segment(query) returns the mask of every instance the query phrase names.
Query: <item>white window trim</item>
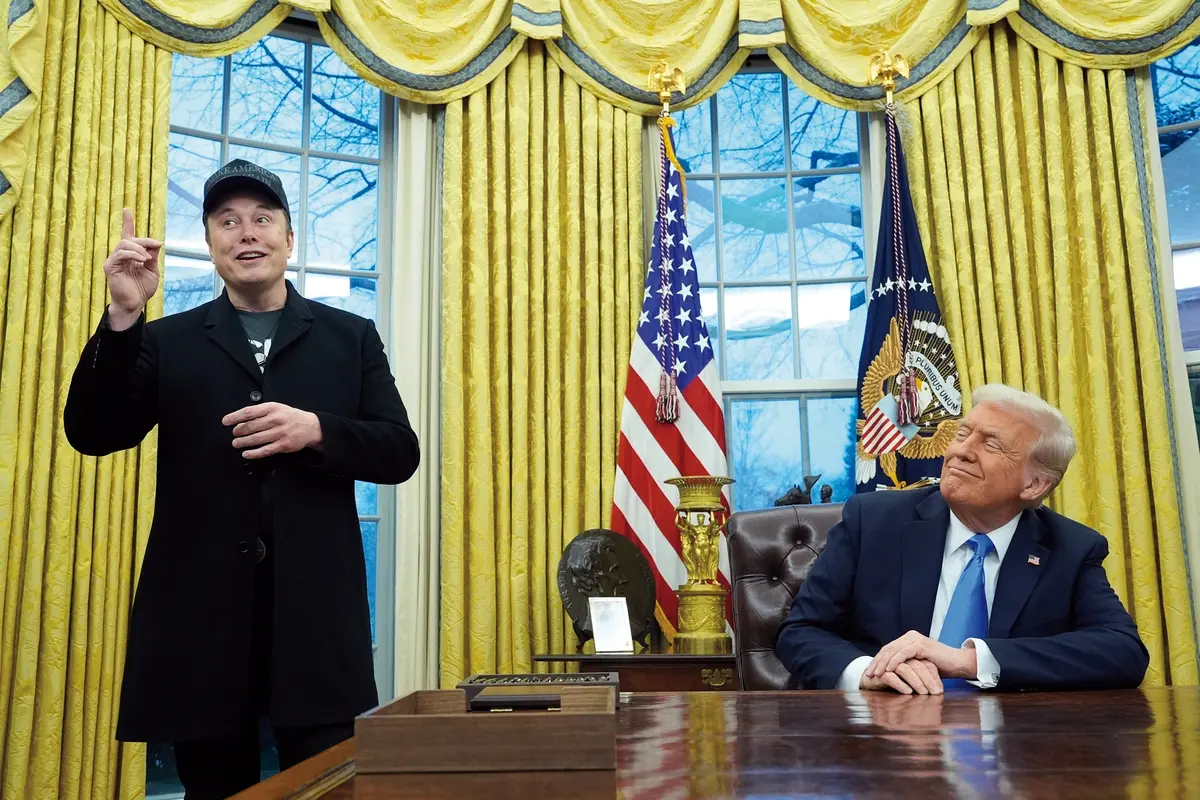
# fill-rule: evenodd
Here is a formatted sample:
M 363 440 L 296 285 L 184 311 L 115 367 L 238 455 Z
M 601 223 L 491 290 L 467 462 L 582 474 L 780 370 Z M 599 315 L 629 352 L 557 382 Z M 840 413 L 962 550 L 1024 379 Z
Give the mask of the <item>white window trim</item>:
M 1200 241 L 1174 242 L 1169 239 L 1169 221 L 1165 234 L 1171 255 L 1173 260 L 1174 253 L 1179 251 L 1200 249 Z M 1174 270 L 1172 262 L 1162 270 L 1165 274 L 1164 282 L 1169 287 L 1169 291 L 1165 296 L 1175 300 L 1177 291 L 1174 281 Z M 1200 368 L 1200 349 L 1182 350 L 1184 362 L 1191 368 Z M 1182 341 L 1182 332 L 1178 317 L 1178 301 L 1171 304 L 1174 310 L 1176 323 L 1175 332 L 1180 341 Z M 1165 215 L 1165 189 L 1164 185 L 1163 190 L 1163 206 Z M 1200 127 L 1199 123 L 1192 127 Z M 1159 160 L 1161 164 L 1161 154 Z
M 391 274 L 394 278 L 391 298 L 393 330 L 388 356 L 398 388 L 421 446 L 421 465 L 414 477 L 397 489 L 394 515 L 395 553 L 393 564 L 394 606 L 394 684 L 381 698 L 404 695 L 417 690 L 436 689 L 439 683 L 440 631 L 440 531 L 441 333 L 441 224 L 442 182 L 440 130 L 445 112 L 433 106 L 401 101 L 393 114 L 398 115 L 394 172 L 395 202 L 388 235 L 394 244 Z
M 1200 362 L 1200 351 L 1184 351 L 1176 297 L 1173 265 L 1160 265 L 1158 291 L 1164 300 L 1162 311 L 1162 328 L 1167 352 L 1168 374 L 1173 407 L 1166 410 L 1173 416 L 1175 434 L 1174 451 L 1178 458 L 1178 479 L 1183 487 L 1200 485 L 1200 456 L 1188 375 Z M 1188 565 L 1194 634 L 1197 629 L 1196 611 L 1200 598 L 1200 495 L 1185 489 L 1181 494 L 1182 506 L 1179 510 L 1183 529 L 1185 555 Z M 1158 239 L 1163 245 L 1158 252 L 1174 251 L 1170 236 L 1167 199 L 1161 152 L 1157 139 L 1159 134 L 1189 127 L 1200 127 L 1199 121 L 1194 124 L 1165 126 L 1156 135 L 1153 147 L 1148 147 L 1154 207 L 1157 212 L 1154 222 Z
M 1200 241 L 1182 242 L 1173 242 L 1170 235 L 1164 176 L 1163 175 L 1161 150 L 1157 143 L 1163 134 L 1200 128 L 1200 119 L 1158 127 L 1152 161 L 1152 172 L 1158 187 L 1156 191 L 1158 204 L 1162 211 L 1162 218 L 1159 222 L 1159 235 L 1173 257 L 1175 252 L 1200 248 Z M 1176 299 L 1176 291 L 1174 281 L 1174 263 L 1165 265 L 1161 271 L 1164 275 L 1162 290 L 1168 293 L 1163 296 Z M 1182 351 L 1185 363 L 1190 367 L 1200 367 L 1200 349 Z M 1173 335 L 1181 341 L 1182 334 L 1178 319 L 1178 304 L 1174 301 L 1171 306 L 1174 311 L 1174 329 L 1166 335 Z

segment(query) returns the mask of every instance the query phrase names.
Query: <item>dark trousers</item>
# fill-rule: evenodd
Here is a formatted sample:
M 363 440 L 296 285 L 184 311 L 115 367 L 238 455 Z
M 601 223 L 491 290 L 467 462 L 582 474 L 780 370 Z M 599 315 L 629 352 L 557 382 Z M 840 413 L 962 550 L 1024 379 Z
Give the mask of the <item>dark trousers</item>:
M 256 566 L 255 577 L 250 670 L 250 703 L 244 730 L 221 738 L 174 743 L 177 770 L 187 800 L 216 800 L 226 798 L 258 783 L 261 776 L 259 718 L 270 716 L 270 707 L 274 604 L 273 541 L 268 529 L 260 535 L 265 547 L 265 557 Z M 350 720 L 343 723 L 311 726 L 273 728 L 281 770 L 285 770 L 353 736 L 355 724 Z
M 260 741 L 257 724 L 243 735 L 219 739 L 175 743 L 174 747 L 177 770 L 185 791 L 186 800 L 222 800 L 254 785 L 260 781 Z M 280 767 L 283 771 L 353 736 L 354 728 L 352 721 L 344 724 L 274 729 Z

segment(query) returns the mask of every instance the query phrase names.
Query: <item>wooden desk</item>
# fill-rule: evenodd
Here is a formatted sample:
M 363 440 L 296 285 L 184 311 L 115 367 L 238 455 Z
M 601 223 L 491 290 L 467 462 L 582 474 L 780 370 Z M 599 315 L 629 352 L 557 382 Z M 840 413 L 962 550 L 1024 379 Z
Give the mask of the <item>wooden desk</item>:
M 1200 780 L 1200 688 L 1182 688 L 1109 693 L 999 694 L 965 692 L 939 697 L 908 697 L 880 693 L 796 692 L 790 693 L 716 692 L 624 697 L 618 720 L 617 794 L 624 800 L 648 800 L 666 797 L 710 798 L 735 796 L 849 796 L 875 798 L 1010 797 L 1036 798 L 1193 797 Z M 346 743 L 239 796 L 246 800 L 283 797 L 378 798 L 398 796 L 405 776 L 353 777 L 352 743 Z M 461 796 L 488 798 L 529 797 L 522 789 L 493 784 L 484 791 Z M 576 797 L 613 797 L 609 792 Z
M 580 672 L 616 672 L 620 674 L 620 688 L 624 692 L 736 691 L 739 686 L 736 659 L 733 654 L 719 655 L 689 655 L 651 652 L 630 654 L 569 654 L 535 655 L 533 660 L 540 663 L 553 662 L 571 662 L 580 664 Z

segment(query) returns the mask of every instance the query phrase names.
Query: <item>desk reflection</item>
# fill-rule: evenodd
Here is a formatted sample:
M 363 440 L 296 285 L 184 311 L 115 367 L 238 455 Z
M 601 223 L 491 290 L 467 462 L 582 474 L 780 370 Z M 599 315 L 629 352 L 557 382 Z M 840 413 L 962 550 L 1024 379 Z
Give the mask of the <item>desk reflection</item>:
M 1200 776 L 1200 689 L 1178 689 L 1104 693 L 1004 694 L 959 690 L 941 697 L 837 692 L 750 693 L 630 697 L 622 710 L 618 744 L 618 779 L 624 799 L 661 798 L 939 797 L 981 800 L 985 798 L 1182 797 Z

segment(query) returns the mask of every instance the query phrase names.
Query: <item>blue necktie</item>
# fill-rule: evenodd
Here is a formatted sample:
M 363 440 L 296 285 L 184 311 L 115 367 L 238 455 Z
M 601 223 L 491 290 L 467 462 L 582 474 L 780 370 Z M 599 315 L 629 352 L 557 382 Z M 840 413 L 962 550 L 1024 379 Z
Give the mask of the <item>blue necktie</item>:
M 988 626 L 988 611 L 985 587 L 984 560 L 995 547 L 987 534 L 975 534 L 966 543 L 972 551 L 972 555 L 960 576 L 947 611 L 939 637 L 939 642 L 958 649 L 968 638 L 986 638 Z M 944 681 L 945 688 L 966 686 L 965 682 L 956 679 Z

